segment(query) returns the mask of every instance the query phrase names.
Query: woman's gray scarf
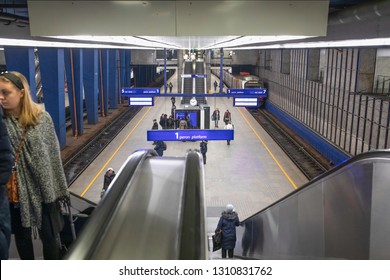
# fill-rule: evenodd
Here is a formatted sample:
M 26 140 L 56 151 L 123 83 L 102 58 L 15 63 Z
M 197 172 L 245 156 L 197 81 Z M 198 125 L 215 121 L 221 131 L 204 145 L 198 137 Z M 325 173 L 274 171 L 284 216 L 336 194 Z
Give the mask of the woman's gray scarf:
M 49 114 L 44 111 L 39 117 L 39 124 L 28 128 L 25 140 L 17 164 L 17 174 L 20 204 L 21 220 L 23 227 L 31 227 L 35 226 L 40 230 L 42 222 L 42 203 L 50 203 L 63 200 L 69 202 L 69 194 L 61 159 L 59 145 L 52 120 Z M 5 119 L 7 126 L 14 154 L 18 148 L 24 129 L 19 125 L 18 120 L 11 116 Z

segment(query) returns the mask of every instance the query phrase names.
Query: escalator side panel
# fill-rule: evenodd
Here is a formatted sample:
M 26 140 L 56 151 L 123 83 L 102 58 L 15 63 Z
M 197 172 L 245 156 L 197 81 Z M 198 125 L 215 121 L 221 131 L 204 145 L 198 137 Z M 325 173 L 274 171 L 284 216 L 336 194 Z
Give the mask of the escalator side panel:
M 180 204 L 171 202 L 176 202 L 181 200 L 182 192 L 182 178 L 184 162 L 180 160 L 164 160 L 160 158 L 150 158 L 144 162 L 138 173 L 136 174 L 134 182 L 124 195 L 122 203 L 113 217 L 102 239 L 101 245 L 96 248 L 94 259 L 177 259 L 177 233 L 180 211 Z
M 369 239 L 370 247 L 369 258 L 379 260 L 390 260 L 390 225 L 389 221 L 390 213 L 390 174 L 387 162 L 383 161 L 384 162 L 379 162 L 374 165 L 373 178 L 373 184 L 375 187 L 372 192 L 371 224 L 370 241 Z
M 390 158 L 386 152 L 387 158 L 363 158 L 357 161 L 352 161 L 344 166 L 286 197 L 273 205 L 244 221 L 242 226 L 237 230 L 238 243 L 237 250 L 238 256 L 259 259 L 390 259 L 390 223 L 388 218 L 390 214 L 389 200 L 390 195 Z

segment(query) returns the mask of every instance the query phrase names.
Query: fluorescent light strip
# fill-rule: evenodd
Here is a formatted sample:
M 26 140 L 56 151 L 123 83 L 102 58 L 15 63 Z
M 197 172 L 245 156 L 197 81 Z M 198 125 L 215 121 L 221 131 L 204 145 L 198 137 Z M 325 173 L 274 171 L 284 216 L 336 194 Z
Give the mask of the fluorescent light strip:
M 359 47 L 378 46 L 376 47 L 383 46 L 390 46 L 390 38 L 376 38 L 374 39 L 347 40 L 334 41 L 324 42 L 309 42 L 295 43 L 277 44 L 262 46 L 245 47 L 229 48 L 226 49 L 239 50 L 262 49 L 286 49 L 309 48 L 323 48 L 346 47 Z
M 244 36 L 237 39 L 235 39 L 225 43 L 216 44 L 217 46 L 213 45 L 205 47 L 207 48 L 205 49 L 220 48 L 233 48 L 236 46 L 252 44 L 262 44 L 272 42 L 282 41 L 295 40 L 300 40 L 313 37 L 314 36 L 291 36 L 283 35 L 281 36 Z
M 85 43 L 67 42 L 58 42 L 48 41 L 32 40 L 16 39 L 0 38 L 0 46 L 13 46 L 36 47 L 45 47 L 68 48 L 99 48 L 122 49 L 155 49 L 148 47 L 142 47 L 124 46 L 104 44 L 89 44 Z
M 134 45 L 142 47 L 155 48 L 180 48 L 176 45 L 169 45 L 169 44 L 151 40 L 139 38 L 134 36 L 103 36 L 81 35 L 76 36 L 50 36 L 50 38 L 62 39 L 74 41 L 83 41 L 111 43 L 121 44 L 128 45 Z
M 371 47 L 390 46 L 390 38 L 377 38 L 373 39 L 345 40 L 324 42 L 310 42 L 294 43 L 278 44 L 244 47 L 226 47 L 225 50 L 242 50 L 265 49 L 286 49 L 309 48 L 323 48 L 346 47 Z M 164 48 L 164 44 L 150 44 L 154 46 L 130 46 L 122 45 L 100 44 L 69 42 L 60 42 L 36 40 L 13 39 L 5 38 L 0 38 L 0 46 L 13 46 L 36 47 L 46 47 L 69 48 L 98 48 L 121 49 L 153 49 Z M 122 44 L 131 44 L 131 41 L 121 42 Z M 214 48 L 218 48 L 215 45 Z

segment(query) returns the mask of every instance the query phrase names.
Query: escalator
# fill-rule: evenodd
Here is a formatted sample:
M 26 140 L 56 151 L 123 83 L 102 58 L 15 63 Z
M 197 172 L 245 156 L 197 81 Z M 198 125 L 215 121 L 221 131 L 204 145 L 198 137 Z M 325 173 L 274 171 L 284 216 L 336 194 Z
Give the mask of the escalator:
M 235 252 L 237 257 L 255 259 L 390 259 L 390 150 L 381 150 L 361 154 L 343 163 L 309 182 L 300 188 L 261 211 L 243 221 L 237 232 L 237 244 Z
M 203 94 L 206 93 L 206 84 L 205 82 L 206 78 L 202 78 L 184 77 L 183 80 L 183 93 L 190 94 L 194 94 L 199 93 Z M 184 74 L 186 75 L 201 74 L 205 74 L 205 63 L 202 61 L 193 62 L 191 61 L 186 61 L 184 64 Z M 197 104 L 206 104 L 206 97 L 196 97 Z M 182 100 L 181 104 L 190 104 L 191 97 L 185 96 Z
M 190 94 L 193 93 L 193 78 L 191 77 L 193 73 L 193 64 L 191 61 L 188 61 L 184 62 L 184 75 L 188 76 L 190 77 L 184 77 L 183 80 L 182 84 L 183 86 L 182 92 L 186 94 Z M 190 97 L 183 97 L 181 100 L 181 104 L 189 104 L 191 99 Z
M 130 156 L 119 171 L 102 200 L 91 215 L 87 223 L 65 257 L 65 259 L 90 259 L 94 260 L 101 259 L 107 260 L 112 259 L 207 259 L 207 241 L 205 229 L 204 172 L 201 153 L 189 150 L 185 157 L 158 157 L 154 150 L 138 150 Z
M 205 78 L 199 78 L 195 79 L 195 93 L 199 93 L 202 94 L 206 93 L 206 87 Z M 197 61 L 196 64 L 195 74 L 205 74 L 205 63 L 202 61 Z M 206 104 L 206 98 L 204 97 L 196 97 L 198 105 L 199 104 Z
M 241 226 L 237 228 L 237 242 L 235 250 L 235 257 L 249 259 L 390 259 L 390 202 L 390 150 L 378 150 L 358 155 L 314 179 L 295 191 L 241 222 Z M 131 155 L 118 173 L 107 194 L 92 214 L 80 235 L 64 259 L 208 259 L 205 224 L 204 183 L 204 172 L 200 154 L 196 151 L 188 151 L 185 158 L 157 157 L 153 150 L 140 150 Z

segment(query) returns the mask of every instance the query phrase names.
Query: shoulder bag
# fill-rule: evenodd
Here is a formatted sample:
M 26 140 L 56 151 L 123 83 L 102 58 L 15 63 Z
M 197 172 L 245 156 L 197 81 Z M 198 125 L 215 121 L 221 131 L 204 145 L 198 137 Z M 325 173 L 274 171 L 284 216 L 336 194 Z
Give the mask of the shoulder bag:
M 19 203 L 18 180 L 17 182 L 17 162 L 19 158 L 26 135 L 27 129 L 25 129 L 22 136 L 17 152 L 15 158 L 14 165 L 12 169 L 12 174 L 9 180 L 6 185 L 6 189 L 8 196 L 9 202 L 15 204 Z

